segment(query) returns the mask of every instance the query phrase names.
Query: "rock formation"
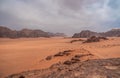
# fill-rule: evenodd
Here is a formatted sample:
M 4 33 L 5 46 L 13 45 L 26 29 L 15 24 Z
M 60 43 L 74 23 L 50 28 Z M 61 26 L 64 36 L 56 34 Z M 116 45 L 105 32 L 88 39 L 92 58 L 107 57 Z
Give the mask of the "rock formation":
M 119 78 L 120 76 L 120 58 L 115 58 L 111 59 L 103 59 L 89 60 L 82 62 L 78 60 L 74 61 L 65 61 L 64 63 L 60 63 L 52 65 L 50 68 L 41 70 L 36 70 L 25 72 L 20 73 L 18 74 L 14 74 L 7 77 L 8 78 Z
M 17 37 L 18 32 L 14 30 L 8 29 L 10 28 L 0 26 L 0 37 L 5 38 L 7 37 L 12 38 Z
M 93 36 L 89 38 L 85 41 L 82 43 L 88 43 L 95 42 L 99 42 L 101 40 L 109 40 L 105 37 L 99 37 Z
M 93 36 L 98 36 L 99 34 L 99 33 L 88 30 L 84 30 L 79 33 L 76 33 L 71 37 L 75 38 L 79 38 L 79 37 L 83 38 L 87 38 Z
M 60 36 L 62 37 L 67 36 L 63 33 L 52 33 L 43 31 L 39 29 L 35 30 L 29 29 L 23 29 L 19 31 L 13 30 L 6 27 L 0 26 L 0 38 L 19 38 L 23 37 L 28 38 L 43 37 L 51 37 Z
M 120 34 L 120 29 L 112 29 L 112 30 L 105 32 L 100 32 L 102 33 L 95 32 L 88 30 L 84 30 L 79 33 L 76 33 L 71 37 L 76 38 L 87 38 L 92 36 L 96 36 L 109 37 L 118 37 Z

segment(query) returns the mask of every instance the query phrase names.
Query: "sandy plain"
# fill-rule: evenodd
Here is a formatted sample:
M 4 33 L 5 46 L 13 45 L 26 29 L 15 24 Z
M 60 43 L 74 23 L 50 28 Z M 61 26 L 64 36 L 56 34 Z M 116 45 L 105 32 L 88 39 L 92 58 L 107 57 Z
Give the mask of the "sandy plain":
M 50 67 L 51 65 L 60 61 L 62 61 L 70 57 L 58 58 L 51 60 L 53 61 L 48 61 L 50 62 L 44 60 L 47 56 L 51 55 L 55 55 L 53 54 L 66 50 L 74 50 L 76 52 L 80 51 L 80 49 L 84 49 L 89 51 L 90 53 L 94 55 L 98 58 L 104 59 L 109 58 L 120 58 L 120 38 L 109 38 L 109 40 L 101 41 L 100 42 L 88 43 L 83 44 L 82 41 L 74 42 L 75 43 L 70 43 L 71 40 L 76 40 L 73 38 L 69 38 L 56 37 L 52 38 L 23 38 L 15 39 L 1 38 L 0 41 L 0 78 L 5 78 L 3 77 L 7 76 L 11 74 L 18 73 L 24 71 L 39 69 L 42 69 Z

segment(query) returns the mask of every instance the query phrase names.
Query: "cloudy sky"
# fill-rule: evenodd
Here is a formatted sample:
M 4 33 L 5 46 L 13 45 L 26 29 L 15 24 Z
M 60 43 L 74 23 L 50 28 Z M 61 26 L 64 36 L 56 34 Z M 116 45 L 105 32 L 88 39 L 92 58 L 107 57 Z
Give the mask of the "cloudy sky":
M 42 29 L 46 31 L 53 32 L 63 32 L 69 35 L 70 35 L 76 32 L 79 32 L 84 29 L 88 29 L 96 31 L 104 31 L 108 30 L 112 28 L 120 28 L 120 0 L 0 0 L 0 25 L 10 27 L 8 28 L 17 29 L 28 28 L 39 29 L 37 28 Z

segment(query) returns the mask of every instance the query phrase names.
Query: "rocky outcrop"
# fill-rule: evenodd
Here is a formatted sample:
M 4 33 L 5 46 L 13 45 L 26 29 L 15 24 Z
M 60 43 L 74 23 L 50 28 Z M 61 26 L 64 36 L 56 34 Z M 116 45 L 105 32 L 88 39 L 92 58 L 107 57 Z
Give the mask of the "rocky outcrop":
M 105 32 L 100 32 L 102 33 L 95 32 L 88 30 L 84 30 L 79 33 L 76 33 L 71 37 L 76 38 L 86 38 L 94 36 L 98 36 L 107 37 L 118 37 L 120 34 L 120 29 L 112 29 L 112 30 Z
M 19 38 L 23 37 L 28 38 L 43 37 L 52 37 L 59 36 L 63 37 L 66 35 L 62 33 L 52 33 L 43 31 L 39 29 L 35 30 L 29 29 L 23 29 L 19 31 L 13 30 L 6 27 L 0 26 L 0 38 Z
M 13 38 L 17 37 L 18 32 L 14 30 L 8 29 L 10 28 L 0 26 L 0 37 L 4 38 L 9 37 L 9 38 Z
M 67 50 L 60 52 L 57 53 L 57 54 L 46 57 L 44 61 L 46 61 L 43 63 L 48 62 L 52 62 L 56 60 L 57 58 L 57 62 L 53 63 L 50 67 L 44 69 L 32 70 L 22 72 L 17 74 L 13 74 L 5 78 L 119 78 L 120 76 L 120 58 L 116 58 L 102 59 L 97 56 L 93 54 L 89 51 L 84 48 L 82 48 L 78 50 Z M 59 60 L 60 58 L 61 60 L 61 61 Z
M 81 41 L 85 41 L 81 39 L 77 39 L 79 40 L 71 40 L 70 43 L 78 42 Z
M 57 57 L 68 56 L 71 54 L 72 50 L 66 50 L 62 52 L 58 52 L 57 54 L 48 56 L 44 59 L 49 60 L 50 60 Z
M 8 78 L 119 78 L 120 76 L 120 58 L 113 58 L 111 59 L 103 59 L 89 60 L 82 62 L 78 60 L 74 61 L 66 61 L 63 63 L 58 63 L 51 66 L 50 68 L 41 70 L 36 70 L 24 72 L 18 74 L 14 74 L 7 77 Z
M 32 38 L 37 37 L 50 37 L 47 32 L 45 32 L 41 30 L 34 30 L 28 29 L 24 29 L 20 31 L 19 32 L 19 36 L 22 37 L 34 37 Z
M 75 38 L 80 38 L 78 37 L 82 38 L 85 38 L 93 36 L 99 36 L 100 34 L 99 33 L 88 30 L 84 30 L 79 33 L 75 33 L 72 37 Z
M 105 37 L 99 37 L 93 36 L 89 38 L 85 41 L 82 43 L 88 43 L 95 42 L 99 42 L 101 40 L 109 40 Z
M 101 33 L 104 35 L 110 37 L 116 37 L 120 35 L 120 29 L 113 29 L 104 33 Z

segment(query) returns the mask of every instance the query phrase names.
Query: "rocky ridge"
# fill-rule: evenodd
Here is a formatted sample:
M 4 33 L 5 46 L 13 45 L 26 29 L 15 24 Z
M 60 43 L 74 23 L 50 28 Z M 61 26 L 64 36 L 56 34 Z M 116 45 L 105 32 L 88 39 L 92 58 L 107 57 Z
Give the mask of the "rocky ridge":
M 57 37 L 55 36 L 59 37 L 57 36 L 61 37 L 59 36 L 63 37 L 67 36 L 63 33 L 54 33 L 46 32 L 42 30 L 38 29 L 34 30 L 30 29 L 26 29 L 18 30 L 20 31 L 10 29 L 6 27 L 0 26 L 0 38 L 22 38 L 20 37 L 30 38 L 43 37 Z
M 86 38 L 94 36 L 98 36 L 107 37 L 119 37 L 120 35 L 120 29 L 112 29 L 112 30 L 105 32 L 100 32 L 102 33 L 95 32 L 88 30 L 84 30 L 79 33 L 76 33 L 71 37 L 76 38 Z
M 11 75 L 6 78 L 119 78 L 120 76 L 120 58 L 115 58 L 103 59 L 99 59 L 99 57 L 97 57 L 87 50 L 83 48 L 82 48 L 77 52 L 76 52 L 73 50 L 67 50 L 62 52 L 58 52 L 57 54 L 52 55 L 45 58 L 46 61 L 51 61 L 51 60 L 59 57 L 61 58 L 65 57 L 69 57 L 70 58 L 63 61 L 59 61 L 59 62 L 52 65 L 49 68 L 38 70 L 27 71 L 16 74 Z

